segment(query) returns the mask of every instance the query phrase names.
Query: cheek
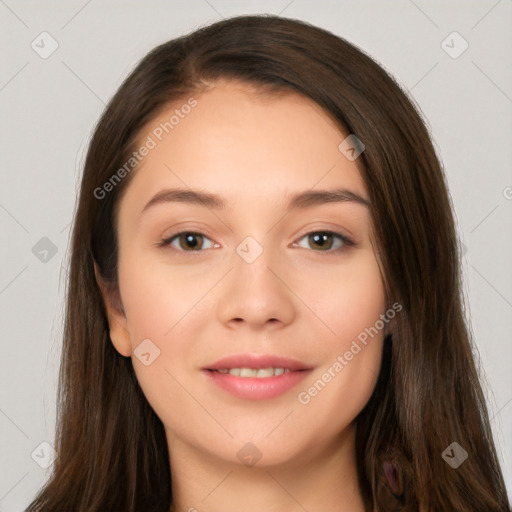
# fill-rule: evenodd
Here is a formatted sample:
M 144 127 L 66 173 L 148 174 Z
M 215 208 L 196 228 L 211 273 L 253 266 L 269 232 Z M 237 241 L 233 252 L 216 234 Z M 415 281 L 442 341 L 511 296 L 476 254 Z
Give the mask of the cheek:
M 332 335 L 327 337 L 338 350 L 344 350 L 350 342 L 367 329 L 375 325 L 381 314 L 385 314 L 385 291 L 377 262 L 372 252 L 368 251 L 362 251 L 354 255 L 348 264 L 337 267 L 332 266 L 316 278 L 316 286 L 309 286 L 309 300 L 314 304 L 319 317 L 330 330 Z
M 378 265 L 373 255 L 367 253 L 350 264 L 350 268 L 339 267 L 336 272 L 332 272 L 322 294 L 317 286 L 310 295 L 316 306 L 322 321 L 331 329 L 331 335 L 324 337 L 318 350 L 323 352 L 323 363 L 298 392 L 297 401 L 305 414 L 322 422 L 326 429 L 326 434 L 332 431 L 333 436 L 341 428 L 350 424 L 367 403 L 374 389 L 381 364 L 385 324 L 380 317 L 386 312 L 385 293 Z
M 191 371 L 198 370 L 193 366 L 197 359 L 197 345 L 192 341 L 200 338 L 199 334 L 204 327 L 204 317 L 200 300 L 207 290 L 205 279 L 191 278 L 178 269 L 172 269 L 166 264 L 142 264 L 142 260 L 134 256 L 119 259 L 119 284 L 133 351 L 132 360 L 135 373 L 140 386 L 147 400 L 165 425 L 172 425 L 173 430 L 180 431 L 183 418 L 188 418 L 186 428 L 190 428 L 190 419 L 197 418 L 197 428 L 204 419 L 201 411 L 190 397 L 189 392 L 198 395 L 189 377 Z M 138 354 L 150 352 L 150 364 L 146 365 Z M 186 437 L 185 429 L 181 434 Z
M 172 337 L 176 329 L 184 327 L 182 321 L 195 314 L 195 310 L 201 308 L 200 300 L 206 291 L 204 278 L 191 276 L 177 268 L 173 269 L 164 264 L 149 264 L 134 258 L 127 258 L 120 261 L 119 268 L 121 296 L 128 320 L 128 325 L 134 348 L 141 339 L 147 338 L 154 339 L 156 344 L 161 344 Z

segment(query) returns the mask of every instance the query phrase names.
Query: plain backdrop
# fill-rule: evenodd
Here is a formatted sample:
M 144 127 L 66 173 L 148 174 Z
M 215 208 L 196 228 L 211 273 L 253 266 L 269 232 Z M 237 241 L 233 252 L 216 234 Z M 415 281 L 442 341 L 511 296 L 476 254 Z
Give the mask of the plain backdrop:
M 0 512 L 17 512 L 26 507 L 49 473 L 43 466 L 49 461 L 55 426 L 55 402 L 60 353 L 68 241 L 79 178 L 90 134 L 107 101 L 140 58 L 156 45 L 211 22 L 239 14 L 270 13 L 302 19 L 329 30 L 362 48 L 408 89 L 428 122 L 439 156 L 445 166 L 461 239 L 465 245 L 464 268 L 465 290 L 497 446 L 510 496 L 512 489 L 512 235 L 512 65 L 511 0 L 449 1 L 400 0 L 394 1 L 303 0 L 231 1 L 224 0 L 134 1 L 26 1 L 0 0 L 1 65 L 0 70 L 0 314 L 1 336 L 0 373 Z

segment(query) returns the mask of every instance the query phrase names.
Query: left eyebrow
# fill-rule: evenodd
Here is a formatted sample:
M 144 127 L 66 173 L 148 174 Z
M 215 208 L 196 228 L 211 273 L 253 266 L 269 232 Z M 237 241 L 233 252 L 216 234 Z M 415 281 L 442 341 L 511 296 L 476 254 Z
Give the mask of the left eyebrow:
M 349 190 L 341 188 L 342 189 L 326 190 L 311 190 L 295 194 L 291 196 L 287 209 L 291 210 L 296 209 L 304 209 L 332 202 L 352 202 L 370 208 L 371 204 L 369 200 Z
M 288 195 L 289 201 L 286 210 L 301 209 L 305 209 L 324 204 L 334 202 L 351 202 L 362 205 L 369 208 L 371 204 L 369 200 L 347 189 L 335 189 L 333 190 L 310 190 Z M 198 190 L 176 188 L 163 190 L 154 195 L 150 201 L 143 208 L 141 215 L 150 208 L 158 204 L 173 202 L 177 202 L 193 204 L 206 207 L 210 209 L 223 210 L 226 208 L 227 202 L 218 195 Z

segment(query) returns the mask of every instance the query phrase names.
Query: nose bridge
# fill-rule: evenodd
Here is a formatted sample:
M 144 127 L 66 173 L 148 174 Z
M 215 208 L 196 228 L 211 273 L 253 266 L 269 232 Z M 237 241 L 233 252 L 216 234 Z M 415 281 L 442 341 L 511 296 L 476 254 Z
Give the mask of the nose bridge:
M 238 322 L 243 321 L 255 327 L 262 326 L 269 321 L 278 321 L 284 324 L 288 324 L 292 321 L 294 314 L 293 296 L 283 283 L 283 277 L 279 277 L 282 259 L 277 247 L 269 247 L 265 238 L 261 244 L 254 236 L 250 235 L 244 238 L 236 247 L 232 257 L 232 270 L 227 277 L 227 281 L 218 304 L 218 312 L 219 320 L 225 323 L 236 320 Z
M 242 240 L 235 249 L 235 255 L 233 255 L 234 274 L 233 278 L 237 281 L 235 284 L 241 287 L 242 292 L 245 286 L 247 293 L 241 296 L 251 299 L 252 298 L 254 302 L 258 301 L 263 305 L 264 303 L 268 304 L 273 300 L 275 295 L 282 293 L 277 282 L 274 273 L 269 270 L 277 266 L 279 261 L 278 247 L 271 247 L 267 238 L 259 237 L 261 242 L 251 235 L 249 235 Z

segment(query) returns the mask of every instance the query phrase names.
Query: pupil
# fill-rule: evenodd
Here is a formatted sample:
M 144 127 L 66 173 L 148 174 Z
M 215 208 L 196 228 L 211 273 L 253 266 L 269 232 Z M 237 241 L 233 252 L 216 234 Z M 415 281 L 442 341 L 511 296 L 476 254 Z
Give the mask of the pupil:
M 190 234 L 186 235 L 186 243 L 188 248 L 190 248 L 194 249 L 199 245 L 197 241 L 197 236 L 193 234 Z
M 326 234 L 315 234 L 314 236 L 313 234 L 314 243 L 321 247 L 325 248 L 325 247 L 329 245 L 327 242 L 330 235 Z

